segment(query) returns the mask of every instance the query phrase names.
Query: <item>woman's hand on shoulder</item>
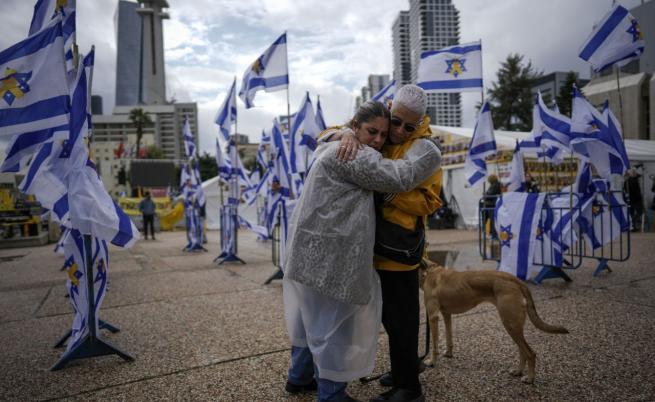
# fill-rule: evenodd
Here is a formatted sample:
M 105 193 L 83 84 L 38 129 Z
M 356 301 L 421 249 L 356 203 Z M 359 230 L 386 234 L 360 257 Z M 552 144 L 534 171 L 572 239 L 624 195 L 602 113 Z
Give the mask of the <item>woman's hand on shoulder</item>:
M 358 151 L 364 147 L 359 141 L 356 137 L 355 133 L 349 128 L 344 128 L 339 131 L 338 135 L 340 136 L 340 144 L 336 154 L 337 159 L 344 162 L 351 161 L 355 159 Z

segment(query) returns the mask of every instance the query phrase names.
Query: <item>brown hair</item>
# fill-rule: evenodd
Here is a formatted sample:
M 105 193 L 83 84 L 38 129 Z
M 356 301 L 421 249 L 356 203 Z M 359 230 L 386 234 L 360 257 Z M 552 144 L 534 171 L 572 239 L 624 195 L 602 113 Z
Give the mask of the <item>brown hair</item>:
M 390 119 L 390 112 L 388 108 L 382 103 L 377 101 L 367 101 L 360 106 L 353 117 L 348 123 L 347 126 L 354 128 L 355 123 L 359 125 L 374 120 L 375 118 L 382 117 L 386 119 Z

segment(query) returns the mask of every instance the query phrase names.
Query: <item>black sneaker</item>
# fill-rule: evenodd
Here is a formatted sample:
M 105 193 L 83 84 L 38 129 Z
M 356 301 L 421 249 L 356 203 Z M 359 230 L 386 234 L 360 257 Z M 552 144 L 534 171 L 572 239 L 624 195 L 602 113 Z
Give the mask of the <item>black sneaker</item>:
M 393 385 L 393 378 L 391 374 L 392 373 L 388 373 L 384 375 L 378 380 L 378 381 L 381 386 L 388 387 L 392 387 Z M 423 361 L 424 360 L 420 360 L 419 363 L 419 373 L 420 373 L 424 372 L 427 366 L 426 365 Z
M 309 392 L 316 391 L 317 387 L 317 384 L 315 379 L 311 379 L 313 380 L 309 383 L 304 385 L 299 385 L 293 384 L 288 381 L 286 383 L 285 390 L 290 393 L 292 394 L 296 394 L 304 392 Z
M 390 390 L 385 392 L 370 400 L 370 402 L 425 402 L 425 399 L 421 391 L 416 391 L 407 389 L 399 388 L 393 388 Z

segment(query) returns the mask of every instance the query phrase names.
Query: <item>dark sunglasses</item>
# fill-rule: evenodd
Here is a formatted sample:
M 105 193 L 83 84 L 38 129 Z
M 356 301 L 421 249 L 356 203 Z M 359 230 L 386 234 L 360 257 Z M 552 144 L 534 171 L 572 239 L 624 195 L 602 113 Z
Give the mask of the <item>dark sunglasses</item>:
M 417 129 L 416 125 L 414 125 L 406 123 L 403 125 L 403 121 L 400 119 L 396 117 L 391 117 L 390 121 L 393 126 L 398 127 L 403 126 L 404 130 L 409 133 L 413 132 Z

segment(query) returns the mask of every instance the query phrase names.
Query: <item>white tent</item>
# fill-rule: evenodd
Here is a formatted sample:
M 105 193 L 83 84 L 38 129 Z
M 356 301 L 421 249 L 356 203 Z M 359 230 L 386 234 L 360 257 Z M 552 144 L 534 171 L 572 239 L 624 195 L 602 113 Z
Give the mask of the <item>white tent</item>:
M 459 166 L 451 168 L 444 167 L 443 189 L 446 201 L 457 205 L 451 205 L 461 215 L 458 219 L 458 226 L 471 228 L 476 226 L 478 221 L 477 214 L 478 203 L 483 194 L 483 185 L 481 181 L 471 188 L 464 186 L 467 183 L 463 167 Z M 655 141 L 641 140 L 625 140 L 626 150 L 632 166 L 642 163 L 644 170 L 644 178 L 642 188 L 646 207 L 650 205 L 653 195 L 651 188 L 652 183 L 650 175 L 655 175 Z M 496 142 L 499 149 L 513 149 L 517 140 L 521 141 L 529 136 L 529 132 L 517 132 L 494 130 Z M 473 128 L 437 126 L 431 126 L 433 134 L 441 136 L 448 134 L 469 138 L 473 137 Z M 492 165 L 489 171 L 494 172 Z

